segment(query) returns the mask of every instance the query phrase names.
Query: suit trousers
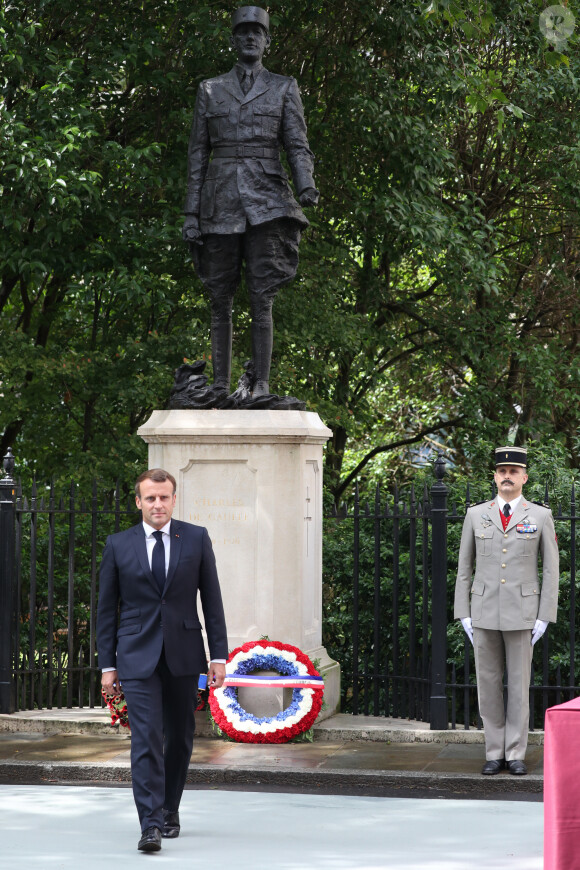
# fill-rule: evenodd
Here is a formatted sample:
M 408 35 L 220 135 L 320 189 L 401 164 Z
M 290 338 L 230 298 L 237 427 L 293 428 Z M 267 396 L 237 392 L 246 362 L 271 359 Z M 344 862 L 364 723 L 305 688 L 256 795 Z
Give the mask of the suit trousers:
M 126 699 L 131 730 L 131 766 L 133 793 L 142 831 L 152 826 L 163 829 L 163 809 L 172 812 L 178 811 L 191 756 L 195 726 L 194 712 L 196 704 L 198 675 L 176 677 L 169 671 L 163 650 L 160 659 L 152 675 L 145 679 L 122 679 L 122 689 Z
M 474 628 L 474 646 L 479 708 L 484 727 L 487 760 L 505 759 L 509 761 L 525 758 L 529 726 L 529 690 L 532 656 L 531 629 L 504 631 Z M 507 667 L 507 708 L 504 702 L 504 691 L 503 676 Z

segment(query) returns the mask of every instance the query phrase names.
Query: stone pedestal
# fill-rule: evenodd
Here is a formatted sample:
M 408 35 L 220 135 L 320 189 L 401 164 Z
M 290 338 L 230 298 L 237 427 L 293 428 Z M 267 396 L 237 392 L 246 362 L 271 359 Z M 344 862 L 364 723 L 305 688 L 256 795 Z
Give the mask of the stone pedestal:
M 174 410 L 156 411 L 138 431 L 149 446 L 149 467 L 163 467 L 177 479 L 176 518 L 208 527 L 214 548 L 224 601 L 230 649 L 263 636 L 299 647 L 316 663 L 325 679 L 325 707 L 320 719 L 334 714 L 340 700 L 340 669 L 322 646 L 322 450 L 331 434 L 315 413 L 302 411 Z

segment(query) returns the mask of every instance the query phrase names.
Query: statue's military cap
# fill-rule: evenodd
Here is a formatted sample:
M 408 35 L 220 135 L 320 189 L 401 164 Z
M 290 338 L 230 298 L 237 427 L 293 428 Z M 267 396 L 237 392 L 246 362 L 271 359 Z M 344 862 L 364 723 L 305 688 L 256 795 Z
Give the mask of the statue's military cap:
M 232 16 L 232 32 L 238 26 L 245 23 L 257 23 L 264 27 L 267 33 L 269 33 L 269 15 L 267 11 L 257 6 L 243 6 L 235 10 Z

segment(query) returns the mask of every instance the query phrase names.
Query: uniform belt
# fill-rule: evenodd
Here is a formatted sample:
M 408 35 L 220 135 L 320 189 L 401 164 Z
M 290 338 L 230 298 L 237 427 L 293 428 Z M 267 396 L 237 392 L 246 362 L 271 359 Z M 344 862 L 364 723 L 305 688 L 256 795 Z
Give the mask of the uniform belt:
M 232 158 L 256 158 L 279 159 L 279 149 L 240 144 L 232 146 L 219 146 L 213 149 L 213 159 Z

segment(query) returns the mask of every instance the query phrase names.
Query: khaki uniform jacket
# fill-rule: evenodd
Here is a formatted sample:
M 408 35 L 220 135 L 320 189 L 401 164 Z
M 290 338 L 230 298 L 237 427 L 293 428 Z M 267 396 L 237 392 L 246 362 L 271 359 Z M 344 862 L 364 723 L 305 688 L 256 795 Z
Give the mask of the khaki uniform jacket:
M 255 225 L 282 218 L 292 218 L 305 228 L 309 222 L 293 195 L 280 159 L 280 149 L 284 148 L 298 196 L 308 188 L 314 188 L 313 169 L 313 156 L 308 144 L 303 110 L 296 79 L 271 73 L 262 67 L 248 94 L 244 96 L 235 69 L 217 78 L 202 81 L 198 90 L 188 152 L 188 181 L 184 212 L 198 216 L 202 233 L 237 233 L 245 231 L 246 222 Z
M 552 513 L 549 509 L 527 501 L 522 497 L 504 533 L 497 501 L 486 502 L 469 508 L 466 514 L 461 540 L 455 594 L 454 617 L 459 619 L 471 616 L 474 627 L 505 631 L 533 628 L 536 619 L 552 622 L 556 621 L 559 574 L 559 556 Z M 542 556 L 542 583 L 539 579 L 538 553 Z

